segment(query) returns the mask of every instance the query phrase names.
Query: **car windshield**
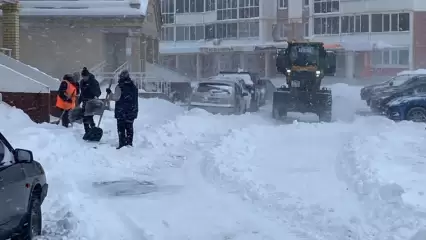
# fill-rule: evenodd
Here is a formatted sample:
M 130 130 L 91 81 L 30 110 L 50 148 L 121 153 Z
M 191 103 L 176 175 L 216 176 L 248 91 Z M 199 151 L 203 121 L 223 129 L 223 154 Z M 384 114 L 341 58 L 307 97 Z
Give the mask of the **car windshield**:
M 313 46 L 307 45 L 296 45 L 291 47 L 290 52 L 290 59 L 295 65 L 302 66 L 307 66 L 316 65 L 317 63 L 317 59 L 319 52 L 318 48 Z
M 414 76 L 408 75 L 400 75 L 402 76 L 397 76 L 392 79 L 391 82 L 393 85 L 391 86 L 399 86 L 405 83 L 413 77 Z
M 198 85 L 197 92 L 202 93 L 208 93 L 221 94 L 219 93 L 226 94 L 231 94 L 233 89 L 231 85 L 230 84 L 222 83 L 201 83 Z

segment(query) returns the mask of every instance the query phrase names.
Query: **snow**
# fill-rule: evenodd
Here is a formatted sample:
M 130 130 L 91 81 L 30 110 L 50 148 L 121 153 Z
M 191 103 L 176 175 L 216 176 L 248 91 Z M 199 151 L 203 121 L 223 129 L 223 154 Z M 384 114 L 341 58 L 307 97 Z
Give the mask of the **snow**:
M 57 15 L 78 16 L 145 16 L 147 11 L 148 4 L 148 0 L 139 0 L 136 2 L 140 3 L 140 9 L 130 7 L 132 1 L 126 0 L 79 0 L 77 1 L 24 1 L 20 2 L 21 6 L 20 15 L 25 16 L 27 15 L 32 16 L 53 16 Z
M 0 72 L 2 76 L 5 80 L 0 82 L 0 92 L 11 92 L 32 93 L 49 93 L 50 91 L 48 86 L 18 72 L 4 65 L 0 64 Z
M 212 239 L 259 240 L 263 239 L 312 240 L 335 240 L 419 240 L 425 237 L 426 211 L 426 199 L 424 187 L 426 180 L 426 159 L 424 125 L 410 122 L 395 123 L 383 117 L 356 116 L 356 111 L 365 107 L 359 97 L 359 89 L 345 84 L 332 85 L 334 106 L 333 111 L 335 123 L 312 123 L 295 120 L 293 124 L 279 124 L 270 118 L 270 105 L 258 112 L 235 116 L 212 115 L 202 110 L 195 109 L 188 111 L 181 107 L 159 99 L 140 99 L 139 117 L 135 122 L 135 147 L 116 150 L 117 139 L 113 112 L 106 112 L 101 126 L 104 130 L 103 144 L 84 143 L 81 139 L 83 128 L 76 123 L 73 128 L 67 129 L 51 124 L 34 124 L 20 111 L 0 104 L 0 129 L 15 147 L 33 149 L 35 158 L 44 166 L 50 186 L 43 208 L 45 234 L 47 239 L 83 239 L 87 240 L 112 239 L 130 240 L 139 239 L 159 240 Z M 130 191 L 135 195 L 124 195 L 124 191 Z
M 426 69 L 417 69 L 415 70 L 405 70 L 398 73 L 397 74 L 398 76 L 405 75 L 419 75 L 426 74 Z
M 257 48 L 263 48 L 265 49 L 275 47 L 280 47 L 284 48 L 287 47 L 287 42 L 268 42 L 252 39 L 247 40 L 230 40 L 222 41 L 219 45 L 215 45 L 213 40 L 186 41 L 184 42 L 160 42 L 160 54 L 165 54 L 194 53 L 214 51 L 224 52 L 243 51 L 253 51 Z

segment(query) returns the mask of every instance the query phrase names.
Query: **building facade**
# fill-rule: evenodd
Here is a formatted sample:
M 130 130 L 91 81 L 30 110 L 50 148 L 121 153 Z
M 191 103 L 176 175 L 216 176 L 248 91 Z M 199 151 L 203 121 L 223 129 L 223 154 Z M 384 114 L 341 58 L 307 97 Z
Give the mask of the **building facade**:
M 259 72 L 265 76 L 271 77 L 276 74 L 274 57 L 276 48 L 285 47 L 284 40 L 301 39 L 324 42 L 327 48 L 337 53 L 337 75 L 349 77 L 369 77 L 379 75 L 391 75 L 401 70 L 426 67 L 426 33 L 422 28 L 426 22 L 426 0 L 358 0 L 354 1 L 330 0 L 208 0 L 201 1 L 191 0 L 162 0 L 162 15 L 163 19 L 162 40 L 160 44 L 161 63 L 182 73 L 201 78 L 210 76 L 222 70 L 230 70 L 245 69 Z

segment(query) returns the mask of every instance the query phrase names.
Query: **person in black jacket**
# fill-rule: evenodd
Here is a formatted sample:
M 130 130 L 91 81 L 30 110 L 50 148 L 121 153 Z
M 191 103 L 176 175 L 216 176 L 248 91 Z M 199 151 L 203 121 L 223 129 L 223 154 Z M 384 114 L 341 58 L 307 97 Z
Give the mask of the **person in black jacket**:
M 133 140 L 134 130 L 133 126 L 134 122 L 138 115 L 138 90 L 135 84 L 131 79 L 127 70 L 123 70 L 120 74 L 118 84 L 113 94 L 110 88 L 106 89 L 106 90 L 109 95 L 111 100 L 116 101 L 115 106 L 115 117 L 117 120 L 117 128 L 119 139 L 119 144 L 117 150 L 125 146 L 133 146 Z
M 96 80 L 94 75 L 90 73 L 86 67 L 84 67 L 81 73 L 82 79 L 80 82 L 80 89 L 79 104 L 83 103 L 82 104 L 83 112 L 85 109 L 87 101 L 99 98 L 101 94 L 100 85 L 99 87 L 99 82 Z M 86 116 L 86 114 L 83 118 L 84 129 L 86 134 L 85 133 L 85 137 L 90 130 L 90 129 L 96 126 L 92 115 Z M 84 136 L 83 139 L 85 138 Z

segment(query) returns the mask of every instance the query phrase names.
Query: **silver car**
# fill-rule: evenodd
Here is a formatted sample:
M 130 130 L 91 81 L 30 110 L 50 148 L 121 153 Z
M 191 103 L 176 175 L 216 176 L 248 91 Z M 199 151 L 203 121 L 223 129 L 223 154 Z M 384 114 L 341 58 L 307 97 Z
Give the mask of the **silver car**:
M 190 99 L 189 105 L 189 109 L 200 108 L 214 114 L 242 114 L 246 112 L 247 108 L 246 102 L 243 98 L 248 94 L 244 92 L 241 87 L 238 83 L 232 81 L 222 80 L 205 80 L 207 81 L 202 81 L 195 87 Z

